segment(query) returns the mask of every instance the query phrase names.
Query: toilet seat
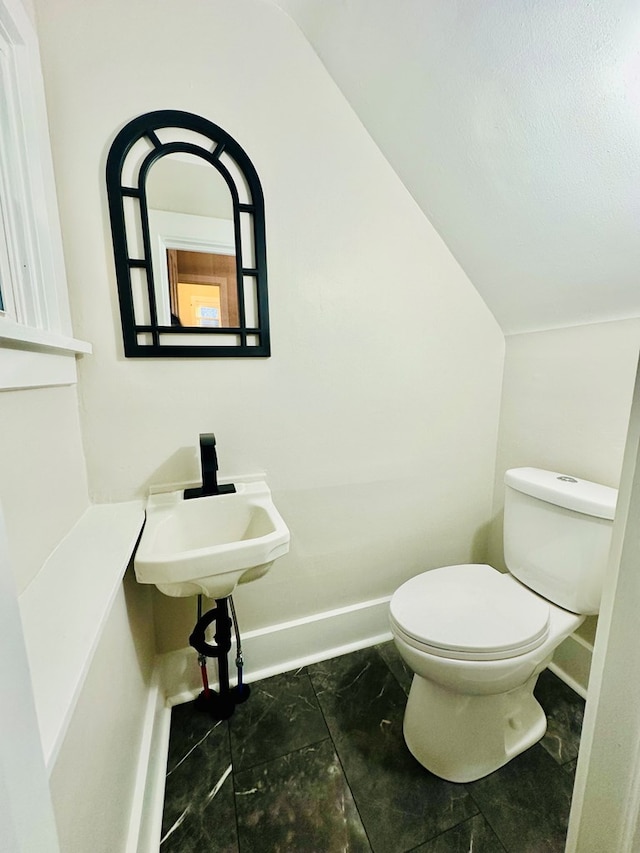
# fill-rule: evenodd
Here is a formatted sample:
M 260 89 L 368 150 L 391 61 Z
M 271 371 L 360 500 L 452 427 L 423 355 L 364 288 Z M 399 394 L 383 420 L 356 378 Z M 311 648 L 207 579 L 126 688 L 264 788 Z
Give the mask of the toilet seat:
M 548 602 L 521 585 L 510 574 L 502 574 L 488 565 L 469 564 L 444 567 L 425 572 L 404 583 L 393 596 L 390 605 L 390 617 L 393 628 L 404 641 L 419 650 L 442 657 L 461 660 L 494 660 L 516 657 L 539 647 L 549 636 L 550 610 Z

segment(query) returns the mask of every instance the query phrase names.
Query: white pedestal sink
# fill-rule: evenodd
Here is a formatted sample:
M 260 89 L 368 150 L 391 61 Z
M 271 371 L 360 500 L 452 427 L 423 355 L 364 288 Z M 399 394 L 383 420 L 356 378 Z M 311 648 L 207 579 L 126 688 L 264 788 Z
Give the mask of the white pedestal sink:
M 273 502 L 266 481 L 237 483 L 235 493 L 185 499 L 182 490 L 151 495 L 147 501 L 145 526 L 134 559 L 134 569 L 138 582 L 152 584 L 169 596 L 182 597 L 200 594 L 216 599 L 230 595 L 238 583 L 246 583 L 264 575 L 275 559 L 289 552 L 290 533 Z

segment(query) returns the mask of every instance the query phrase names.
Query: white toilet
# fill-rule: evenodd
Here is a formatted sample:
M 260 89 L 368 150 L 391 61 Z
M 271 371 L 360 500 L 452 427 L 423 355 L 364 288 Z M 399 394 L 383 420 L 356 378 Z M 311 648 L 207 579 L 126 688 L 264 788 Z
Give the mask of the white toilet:
M 560 474 L 533 468 L 517 468 L 505 473 L 504 548 L 509 575 L 484 564 L 447 566 L 422 573 L 403 584 L 393 595 L 390 606 L 391 629 L 397 649 L 414 674 L 404 719 L 404 736 L 410 751 L 421 764 L 436 775 L 454 782 L 470 782 L 494 771 L 539 740 L 546 731 L 546 716 L 532 693 L 539 673 L 548 665 L 557 646 L 581 624 L 587 614 L 598 613 L 618 490 Z

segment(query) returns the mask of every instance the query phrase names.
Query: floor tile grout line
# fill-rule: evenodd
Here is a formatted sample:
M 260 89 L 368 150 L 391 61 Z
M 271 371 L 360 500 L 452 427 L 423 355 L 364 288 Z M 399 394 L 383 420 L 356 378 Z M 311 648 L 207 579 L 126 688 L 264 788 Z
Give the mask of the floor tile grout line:
M 236 768 L 239 773 L 254 769 L 256 767 L 298 752 L 300 749 L 312 746 L 325 741 L 330 737 L 328 727 L 325 719 L 320 707 L 308 674 L 305 667 L 298 667 L 297 669 L 288 671 L 279 675 L 293 675 L 298 678 L 302 672 L 306 676 L 307 680 L 318 705 L 318 709 L 322 716 L 327 734 L 326 736 L 306 744 L 302 747 L 298 747 L 271 757 L 265 760 L 261 760 L 251 764 Z M 231 739 L 231 751 L 232 757 L 234 756 L 233 741 L 231 735 L 232 725 L 229 719 L 229 731 Z M 238 765 L 240 762 L 240 758 L 238 758 Z
M 483 813 L 479 810 L 476 815 L 471 815 L 453 826 L 446 829 L 431 838 L 424 841 L 404 852 L 405 853 L 414 853 L 420 849 L 424 844 L 433 842 L 455 829 L 473 820 L 474 818 L 479 817 L 483 818 L 490 827 L 502 849 L 504 853 L 508 853 L 507 849 Z
M 378 656 L 385 665 L 393 677 L 400 687 L 405 696 L 408 698 L 408 694 L 405 688 L 400 679 L 393 670 L 384 657 L 380 650 L 380 643 L 372 647 Z
M 291 750 L 287 752 L 256 763 L 233 772 L 242 773 L 255 770 L 267 764 L 286 758 L 304 750 L 314 747 L 327 741 L 332 740 L 330 734 L 327 734 L 327 736 Z
M 477 810 L 476 815 L 471 815 L 464 820 L 447 829 L 430 839 L 426 839 L 405 853 L 411 853 L 411 850 L 415 850 L 427 842 L 432 841 L 454 828 L 470 820 L 479 815 L 484 819 L 493 832 L 505 853 L 509 853 L 508 852 L 502 840 L 486 816 L 482 811 L 473 795 L 466 785 L 462 785 Z M 400 680 L 388 663 L 381 652 L 379 646 L 375 646 L 374 649 L 380 658 L 397 682 L 406 696 L 407 694 Z
M 504 853 L 510 853 L 505 843 L 495 827 L 481 808 L 478 803 L 472 792 L 467 784 L 462 785 L 478 810 L 478 814 L 483 817 L 483 818 L 494 834 L 499 843 L 503 849 Z
M 324 714 L 321 702 L 313 684 L 313 680 L 309 674 L 312 687 L 316 695 L 317 701 L 330 734 L 332 742 L 346 781 L 351 793 L 370 847 L 372 852 L 374 849 L 369 836 L 366 825 L 360 811 L 356 797 L 351 787 L 347 773 L 342 761 L 338 747 L 331 734 L 331 730 Z M 400 687 L 404 695 L 407 695 L 399 680 L 387 662 L 377 646 L 369 647 L 377 656 Z M 418 847 L 433 839 L 424 839 L 416 846 Z M 411 850 L 416 850 L 414 846 Z M 473 803 L 477 806 L 474 799 Z M 405 852 L 410 853 L 410 851 Z
M 371 850 L 374 850 L 370 840 L 366 825 L 360 811 L 356 797 L 349 783 L 348 776 L 343 764 L 338 747 L 334 739 L 330 728 L 323 711 L 321 702 L 310 674 L 309 672 L 309 678 L 330 736 L 336 754 L 340 763 L 345 779 L 350 790 Z M 474 817 L 479 815 L 486 820 L 486 818 L 479 808 L 477 802 L 471 797 L 473 803 L 477 810 L 476 814 L 470 816 L 457 824 L 430 838 L 423 839 L 415 846 L 404 853 L 410 853 L 424 844 L 429 842 L 443 834 L 449 830 Z M 387 662 L 377 646 L 371 646 L 371 651 L 375 652 L 393 678 L 397 683 L 405 696 L 408 696 L 400 681 Z M 498 838 L 499 842 L 504 849 L 501 839 Z
M 479 815 L 486 820 L 486 818 L 480 809 L 476 801 L 471 795 L 466 786 L 464 786 L 467 794 L 471 799 L 477 811 L 475 815 L 471 815 L 453 826 L 446 829 L 430 838 L 424 839 L 404 853 L 410 853 L 418 849 L 425 844 L 430 842 L 443 835 L 458 826 Z M 403 694 L 408 698 L 408 694 L 399 678 L 387 661 L 381 651 L 379 645 L 375 645 L 373 649 L 397 683 L 401 689 Z M 500 838 L 499 843 L 504 847 Z
M 239 853 L 241 853 L 240 830 L 238 816 L 236 787 L 236 772 L 234 766 L 234 759 L 231 736 L 231 728 L 228 719 L 226 723 L 227 741 L 230 759 L 231 759 L 231 781 L 233 797 L 233 804 L 235 821 L 237 848 Z
M 167 778 L 180 767 L 201 744 L 210 736 L 214 729 L 218 727 L 222 721 L 217 721 L 206 733 L 200 740 L 196 742 L 166 774 L 166 778 Z
M 307 674 L 315 697 L 326 727 L 335 753 L 337 758 L 346 784 L 353 800 L 354 805 L 362 826 L 370 851 L 374 850 L 370 837 L 355 796 L 350 783 L 336 743 L 333 737 L 323 709 L 310 672 L 307 667 Z

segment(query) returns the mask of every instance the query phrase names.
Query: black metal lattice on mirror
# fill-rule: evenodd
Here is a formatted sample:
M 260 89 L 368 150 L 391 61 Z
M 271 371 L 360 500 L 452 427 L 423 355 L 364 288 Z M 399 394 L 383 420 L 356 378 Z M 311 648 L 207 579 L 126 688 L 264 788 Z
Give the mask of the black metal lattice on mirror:
M 230 135 L 207 119 L 184 111 L 165 110 L 148 113 L 130 121 L 117 135 L 108 154 L 106 177 L 125 357 L 265 357 L 270 355 L 264 207 L 263 193 L 257 173 L 246 153 Z

